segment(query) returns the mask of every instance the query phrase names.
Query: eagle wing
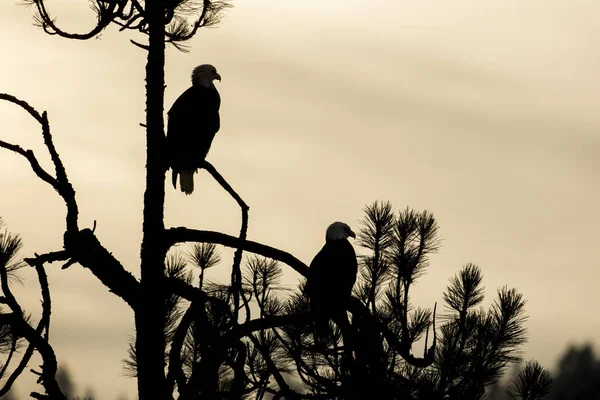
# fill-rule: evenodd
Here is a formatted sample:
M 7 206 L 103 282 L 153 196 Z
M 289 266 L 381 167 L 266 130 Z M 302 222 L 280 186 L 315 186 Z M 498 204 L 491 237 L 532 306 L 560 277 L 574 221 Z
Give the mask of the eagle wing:
M 190 169 L 195 170 L 204 160 L 209 150 L 215 135 L 220 128 L 220 118 L 219 114 L 220 102 L 220 96 L 215 87 L 208 88 L 192 86 L 183 93 L 175 102 L 168 113 L 167 136 L 167 142 L 171 167 L 178 170 L 183 169 Z
M 354 285 L 356 281 L 358 266 L 355 252 L 351 244 L 346 239 L 327 242 L 311 262 L 307 278 L 306 290 L 310 300 L 310 310 L 317 316 L 329 316 L 337 312 L 345 310 Z

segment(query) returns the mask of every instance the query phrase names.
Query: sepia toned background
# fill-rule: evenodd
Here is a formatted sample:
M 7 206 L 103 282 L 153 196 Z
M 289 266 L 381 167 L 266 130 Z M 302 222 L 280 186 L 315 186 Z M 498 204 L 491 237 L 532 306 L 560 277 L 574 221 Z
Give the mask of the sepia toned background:
M 527 299 L 529 342 L 524 348 L 526 359 L 535 358 L 550 369 L 567 344 L 598 340 L 600 319 L 594 311 L 600 301 L 598 259 L 600 140 L 600 4 L 594 0 L 514 0 L 330 1 L 237 0 L 217 29 L 203 29 L 190 44 L 189 55 L 167 48 L 165 108 L 169 108 L 178 95 L 189 86 L 192 67 L 212 62 L 221 73 L 222 124 L 208 158 L 250 205 L 249 238 L 289 251 L 308 264 L 323 244 L 326 225 L 340 219 L 358 230 L 363 206 L 376 200 L 390 200 L 395 207 L 431 210 L 440 222 L 443 246 L 413 290 L 413 303 L 426 308 L 439 301 L 449 278 L 469 261 L 482 266 L 488 305 L 499 286 L 517 287 Z M 130 44 L 129 39 L 144 41 L 142 36 L 111 27 L 98 38 L 83 42 L 49 36 L 31 24 L 33 11 L 8 0 L 0 2 L 0 91 L 15 95 L 48 112 L 54 138 L 78 197 L 81 227 L 91 227 L 96 219 L 98 239 L 134 274 L 138 277 L 145 156 L 144 122 L 144 51 Z M 77 264 L 64 271 L 56 264 L 48 267 L 53 303 L 51 339 L 60 363 L 67 365 L 80 390 L 90 387 L 99 399 L 134 398 L 135 381 L 124 377 L 121 362 L 133 331 L 133 312 Z M 21 234 L 26 244 L 22 256 L 61 249 L 65 207 L 58 195 L 34 175 L 22 157 L 0 150 L 0 213 L 11 231 Z M 165 210 L 166 226 L 184 225 L 236 234 L 239 230 L 239 208 L 203 170 L 196 176 L 197 190 L 188 197 L 168 186 Z M 0 138 L 30 148 L 50 167 L 38 127 L 26 113 L 9 103 L 0 103 Z M 48 0 L 48 7 L 64 30 L 84 32 L 96 23 L 86 1 Z M 31 271 L 23 270 L 24 285 L 14 287 L 24 307 L 36 316 L 40 310 L 39 288 Z M 232 252 L 224 249 L 222 265 L 210 271 L 210 279 L 227 278 Z M 22 395 L 34 388 L 34 377 L 26 372 L 16 386 Z M 284 282 L 292 288 L 300 277 L 289 268 Z

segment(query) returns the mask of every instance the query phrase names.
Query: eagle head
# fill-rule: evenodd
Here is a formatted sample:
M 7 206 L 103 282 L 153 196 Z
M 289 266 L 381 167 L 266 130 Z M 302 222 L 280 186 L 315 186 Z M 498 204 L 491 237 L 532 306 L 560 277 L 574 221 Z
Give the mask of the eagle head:
M 209 87 L 213 84 L 213 80 L 217 79 L 217 80 L 221 81 L 221 77 L 217 71 L 215 67 L 209 64 L 198 65 L 193 71 L 192 74 L 192 85 L 200 85 L 205 87 Z
M 356 238 L 355 232 L 353 232 L 348 224 L 339 221 L 331 224 L 328 228 L 326 232 L 326 241 L 335 240 L 346 239 L 349 237 Z

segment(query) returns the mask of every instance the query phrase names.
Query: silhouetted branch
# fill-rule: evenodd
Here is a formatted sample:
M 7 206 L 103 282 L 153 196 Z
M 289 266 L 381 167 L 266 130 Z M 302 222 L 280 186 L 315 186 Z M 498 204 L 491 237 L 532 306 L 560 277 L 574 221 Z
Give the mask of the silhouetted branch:
M 248 215 L 249 207 L 211 163 L 205 160 L 202 166 L 203 169 L 210 173 L 213 177 L 236 201 L 240 207 L 242 215 L 242 222 L 240 231 L 239 240 L 245 240 L 247 236 L 248 222 Z M 242 287 L 242 278 L 240 266 L 244 249 L 237 248 L 234 257 L 231 278 L 231 283 L 234 299 L 234 323 L 237 324 L 239 312 L 240 294 Z
M 165 277 L 165 281 L 166 291 L 172 293 L 185 299 L 191 302 L 195 302 L 198 304 L 204 304 L 208 299 L 208 295 L 202 290 L 178 279 L 170 277 Z
M 71 33 L 62 30 L 56 25 L 55 20 L 49 13 L 46 8 L 44 0 L 26 0 L 26 3 L 31 4 L 36 6 L 38 13 L 35 17 L 36 23 L 47 33 L 51 35 L 57 35 L 69 39 L 86 40 L 94 37 L 103 31 L 110 23 L 113 19 L 123 14 L 127 0 L 110 1 L 96 0 L 96 3 L 92 5 L 92 9 L 97 13 L 98 20 L 96 26 L 88 32 L 83 34 Z
M 181 352 L 186 335 L 193 320 L 193 309 L 195 303 L 192 303 L 181 319 L 173 337 L 169 355 L 169 364 L 167 378 L 167 384 L 171 392 L 174 390 L 175 383 L 177 383 L 178 391 L 182 391 L 186 384 L 186 380 L 181 363 Z M 198 306 L 203 307 L 203 305 L 199 305 Z
M 242 210 L 249 210 L 249 207 L 237 193 L 229 184 L 225 179 L 216 169 L 211 163 L 205 160 L 201 167 L 211 174 L 211 175 L 222 187 L 225 190 L 231 195 L 238 204 Z
M 75 199 L 75 193 L 72 186 L 68 180 L 63 164 L 53 143 L 46 111 L 41 114 L 26 102 L 11 95 L 0 93 L 0 99 L 8 101 L 19 106 L 28 112 L 41 125 L 43 138 L 55 168 L 56 178 L 53 177 L 42 168 L 31 150 L 25 151 L 20 147 L 0 140 L 0 147 L 13 151 L 27 158 L 36 174 L 43 180 L 48 183 L 59 193 L 66 203 L 67 209 L 67 229 L 75 231 L 78 230 L 77 224 L 78 208 Z
M 136 307 L 139 290 L 139 283 L 135 277 L 125 269 L 117 259 L 107 250 L 101 244 L 97 238 L 90 229 L 84 229 L 75 233 L 65 232 L 65 247 L 72 259 L 91 271 L 111 292 L 122 298 L 133 308 Z
M 47 342 L 49 339 L 50 320 L 51 310 L 51 299 L 50 295 L 49 284 L 46 273 L 44 269 L 43 265 L 39 264 L 34 266 L 38 275 L 38 279 L 40 284 L 42 297 L 42 314 L 41 319 L 45 323 L 41 326 L 43 326 L 45 330 L 45 334 L 44 338 Z
M 239 248 L 252 253 L 257 254 L 280 261 L 288 265 L 305 277 L 309 269 L 305 264 L 289 253 L 254 241 L 242 240 L 233 236 L 213 231 L 196 230 L 183 227 L 175 227 L 166 230 L 164 235 L 166 247 L 170 247 L 178 243 L 189 242 L 211 243 L 220 244 L 228 247 Z
M 144 50 L 149 51 L 149 46 L 141 44 L 131 39 L 130 38 L 130 42 L 136 46 Z M 142 124 L 140 124 L 141 126 L 146 127 L 146 125 Z
M 0 268 L 0 284 L 8 306 L 12 309 L 12 313 L 6 314 L 0 314 L 0 324 L 11 324 L 16 334 L 25 338 L 30 343 L 20 363 L 7 380 L 4 386 L 0 391 L 0 397 L 7 393 L 14 382 L 22 372 L 32 356 L 34 349 L 37 349 L 42 357 L 44 363 L 44 367 L 40 378 L 47 392 L 52 398 L 59 399 L 66 399 L 59 388 L 55 378 L 57 367 L 56 357 L 53 350 L 47 341 L 48 332 L 45 339 L 42 335 L 44 328 L 48 329 L 50 318 L 50 296 L 48 283 L 46 274 L 41 264 L 35 266 L 41 288 L 42 296 L 42 315 L 40 320 L 36 329 L 32 328 L 25 319 L 22 310 L 12 292 L 8 284 L 8 277 L 6 268 Z
M 28 263 L 29 265 L 33 267 L 37 265 L 42 265 L 45 263 L 52 263 L 56 261 L 64 261 L 70 258 L 67 251 L 63 250 L 59 250 L 61 251 L 56 251 L 42 254 L 41 256 L 34 252 L 34 258 L 24 258 L 24 261 Z
M 42 112 L 42 132 L 45 144 L 49 152 L 55 168 L 56 176 L 59 186 L 59 193 L 63 198 L 67 207 L 67 215 L 66 220 L 67 230 L 74 231 L 78 230 L 78 207 L 75 198 L 75 192 L 67 177 L 65 169 L 53 143 L 46 111 Z

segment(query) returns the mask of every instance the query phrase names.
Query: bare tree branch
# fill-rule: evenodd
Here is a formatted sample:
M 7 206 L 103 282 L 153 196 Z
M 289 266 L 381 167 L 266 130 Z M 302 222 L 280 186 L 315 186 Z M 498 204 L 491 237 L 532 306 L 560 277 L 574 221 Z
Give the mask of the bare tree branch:
M 248 215 L 249 207 L 211 163 L 205 160 L 202 167 L 210 173 L 213 177 L 236 201 L 240 207 L 242 215 L 242 222 L 240 231 L 239 240 L 245 240 L 247 236 L 248 222 Z M 242 276 L 240 267 L 243 253 L 243 248 L 237 248 L 234 257 L 231 276 L 231 284 L 234 300 L 234 323 L 237 324 L 238 320 L 240 305 L 240 295 L 242 288 Z
M 17 105 L 27 111 L 41 125 L 43 138 L 55 168 L 56 178 L 53 177 L 42 168 L 31 150 L 25 151 L 20 147 L 0 140 L 0 147 L 16 152 L 27 158 L 36 174 L 43 180 L 51 185 L 61 196 L 64 200 L 67 206 L 67 229 L 75 231 L 78 230 L 77 222 L 78 214 L 78 207 L 75 200 L 75 192 L 67 177 L 63 164 L 53 143 L 46 111 L 41 114 L 26 102 L 8 94 L 0 93 L 0 100 L 5 100 Z
M 252 253 L 257 254 L 280 261 L 288 265 L 305 277 L 309 269 L 304 263 L 289 253 L 254 241 L 242 240 L 233 236 L 213 231 L 196 230 L 183 227 L 167 228 L 164 234 L 164 241 L 166 246 L 170 247 L 178 243 L 189 242 L 212 243 L 219 244 L 233 248 L 239 248 Z
M 40 255 L 34 253 L 35 258 L 24 258 L 24 261 L 31 266 L 42 265 L 45 263 L 52 263 L 58 261 L 64 261 L 70 258 L 68 254 L 64 249 L 59 251 L 51 252 Z
M 91 270 L 94 275 L 113 292 L 121 297 L 133 307 L 137 291 L 138 282 L 100 243 L 91 230 L 87 229 L 79 231 L 78 224 L 78 208 L 75 197 L 75 192 L 68 178 L 63 164 L 53 142 L 46 111 L 41 114 L 26 102 L 8 94 L 0 94 L 0 99 L 8 101 L 19 106 L 29 113 L 42 127 L 43 139 L 55 168 L 56 178 L 47 173 L 39 164 L 32 151 L 25 151 L 21 147 L 0 141 L 0 147 L 6 148 L 22 155 L 28 159 L 34 171 L 40 178 L 50 184 L 65 201 L 67 208 L 66 226 L 67 230 L 64 237 L 65 252 L 60 251 L 28 260 L 36 264 L 72 258 L 70 262 L 77 261 L 83 266 Z
M 105 248 L 102 245 L 90 229 L 84 229 L 76 233 L 65 232 L 65 248 L 72 258 L 84 267 L 89 269 L 109 290 L 121 298 L 135 309 L 139 293 L 139 283 L 135 277 L 125 269 L 117 259 Z

